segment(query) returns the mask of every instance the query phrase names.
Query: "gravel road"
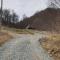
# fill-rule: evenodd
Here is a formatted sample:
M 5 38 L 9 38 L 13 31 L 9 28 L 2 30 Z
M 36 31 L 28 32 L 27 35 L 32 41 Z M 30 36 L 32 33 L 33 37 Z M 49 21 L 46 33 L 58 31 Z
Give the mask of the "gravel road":
M 36 34 L 32 35 L 28 34 L 22 34 L 18 35 L 14 38 L 10 40 L 10 41 L 5 43 L 1 48 L 0 46 L 0 60 L 53 60 L 53 58 L 49 56 L 49 55 L 41 46 L 38 41 L 42 36 L 42 34 Z

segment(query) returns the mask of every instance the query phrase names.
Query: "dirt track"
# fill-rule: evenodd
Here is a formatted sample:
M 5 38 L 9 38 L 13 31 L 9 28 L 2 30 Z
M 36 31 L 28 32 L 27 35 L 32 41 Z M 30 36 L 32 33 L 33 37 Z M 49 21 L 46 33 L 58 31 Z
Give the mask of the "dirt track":
M 0 60 L 54 60 L 50 57 L 49 57 L 48 53 L 41 47 L 38 41 L 41 37 L 42 39 L 42 34 L 37 34 L 37 33 L 33 35 L 27 34 L 22 34 L 18 35 L 13 39 L 6 43 L 1 47 L 0 48 Z M 44 37 L 44 36 L 43 35 L 43 37 Z

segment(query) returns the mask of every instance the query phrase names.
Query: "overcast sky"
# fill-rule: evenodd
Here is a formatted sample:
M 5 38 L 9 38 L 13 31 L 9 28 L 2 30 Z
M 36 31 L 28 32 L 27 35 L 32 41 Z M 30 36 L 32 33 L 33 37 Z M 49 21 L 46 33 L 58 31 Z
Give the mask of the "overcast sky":
M 32 15 L 37 11 L 39 11 L 45 9 L 47 6 L 47 0 L 4 0 L 4 4 L 3 7 L 8 9 L 13 10 L 20 16 L 20 19 L 25 13 L 26 15 L 27 16 L 31 16 Z M 2 0 L 0 0 L 0 1 L 1 1 Z

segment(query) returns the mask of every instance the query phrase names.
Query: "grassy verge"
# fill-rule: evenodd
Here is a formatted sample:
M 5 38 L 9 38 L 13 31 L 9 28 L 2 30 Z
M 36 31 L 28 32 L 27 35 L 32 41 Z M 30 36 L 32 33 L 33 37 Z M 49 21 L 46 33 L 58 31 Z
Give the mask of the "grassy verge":
M 0 32 L 0 46 L 2 46 L 5 42 L 9 41 L 12 37 L 11 35 L 5 32 Z
M 35 33 L 31 31 L 33 30 L 23 29 L 16 29 L 16 33 L 21 34 L 33 34 Z
M 2 27 L 0 34 L 0 46 L 4 44 L 6 42 L 10 40 L 10 37 L 11 39 L 14 35 L 15 37 L 15 34 L 32 34 L 33 36 L 34 32 L 33 30 L 23 29 L 18 29 L 5 27 Z M 28 43 L 29 43 L 29 42 L 28 41 Z
M 3 27 L 3 30 L 11 31 L 12 32 L 20 34 L 34 34 L 34 31 L 29 29 L 19 29 L 13 28 Z
M 50 56 L 54 57 L 54 60 L 60 60 L 60 34 L 51 34 L 46 37 L 39 40 L 39 41 L 44 49 L 46 49 L 50 55 Z M 42 40 L 42 41 L 41 42 L 41 40 Z

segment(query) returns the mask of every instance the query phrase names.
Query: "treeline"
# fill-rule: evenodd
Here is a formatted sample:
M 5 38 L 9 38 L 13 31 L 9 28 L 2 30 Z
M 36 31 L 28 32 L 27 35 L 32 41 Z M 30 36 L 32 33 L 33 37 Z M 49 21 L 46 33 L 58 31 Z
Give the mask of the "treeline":
M 27 15 L 23 15 L 23 20 L 19 20 L 19 16 L 13 11 L 7 10 L 9 9 L 4 9 L 3 11 L 2 18 L 2 22 L 1 20 L 2 25 L 10 27 L 19 28 L 19 29 L 22 28 L 20 29 L 26 28 L 26 26 L 31 22 L 28 20 L 29 18 L 25 16 Z M 1 18 L 1 8 L 0 10 L 0 20 Z
M 21 29 L 25 29 L 26 28 L 39 30 L 44 31 L 60 31 L 60 9 L 50 8 L 48 8 L 44 10 L 36 13 L 32 16 L 30 17 L 25 16 L 27 15 L 23 15 L 23 20 L 19 20 L 19 16 L 13 11 L 12 12 L 6 9 L 7 10 L 3 10 L 2 23 L 2 25 L 15 28 Z M 0 17 L 1 15 L 1 9 L 0 11 Z
M 2 25 L 14 27 L 12 26 L 17 23 L 19 20 L 19 18 L 17 14 L 13 11 L 11 12 L 10 10 L 6 9 L 2 11 L 3 12 L 2 15 L 2 20 L 1 21 Z M 1 20 L 1 8 L 0 10 L 0 18 Z

